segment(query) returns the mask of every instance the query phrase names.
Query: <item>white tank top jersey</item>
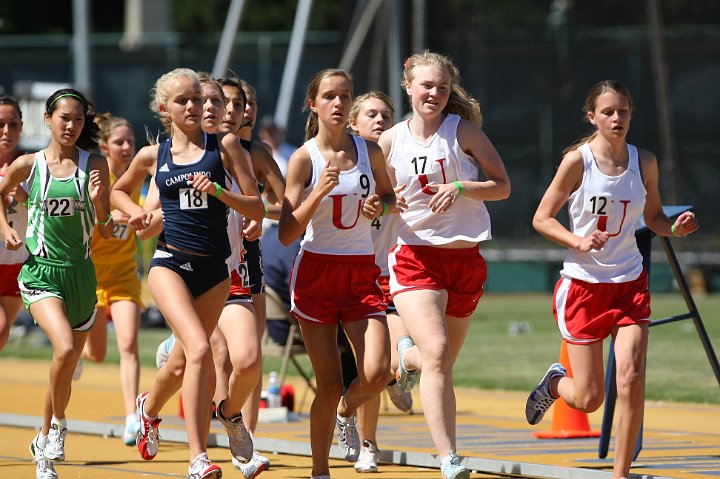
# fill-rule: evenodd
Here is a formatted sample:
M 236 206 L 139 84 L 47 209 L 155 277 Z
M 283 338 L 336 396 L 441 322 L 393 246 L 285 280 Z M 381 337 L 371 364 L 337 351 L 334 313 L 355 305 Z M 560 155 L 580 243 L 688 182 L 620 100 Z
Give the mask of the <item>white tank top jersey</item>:
M 646 193 L 639 164 L 637 148 L 632 145 L 627 145 L 629 158 L 627 170 L 618 176 L 607 176 L 599 170 L 588 143 L 578 147 L 583 156 L 584 172 L 580 187 L 569 196 L 568 209 L 570 220 L 570 231 L 581 237 L 586 237 L 596 230 L 607 231 L 610 237 L 602 249 L 584 253 L 571 248 L 568 252 L 560 275 L 593 283 L 621 283 L 635 280 L 642 272 L 642 257 L 638 249 L 635 237 L 635 230 L 644 210 Z
M 375 193 L 375 183 L 369 159 L 365 140 L 349 134 L 355 147 L 357 162 L 352 169 L 340 172 L 338 185 L 322 199 L 316 211 L 308 224 L 301 246 L 306 251 L 323 254 L 346 255 L 373 255 L 374 251 L 370 231 L 370 220 L 362 215 L 362 206 L 367 196 Z M 317 186 L 322 171 L 327 161 L 322 155 L 313 137 L 305 143 L 311 157 L 311 177 L 310 184 L 305 190 L 305 197 Z
M 20 238 L 25 238 L 28 221 L 28 214 L 27 205 L 23 202 L 18 201 L 12 194 L 4 198 L 0 198 L 0 200 L 4 200 L 6 211 L 7 219 L 10 225 L 18 234 Z M 10 250 L 5 248 L 4 242 L 0 242 L 0 264 L 19 264 L 24 262 L 27 258 L 29 253 L 25 245 L 16 250 Z M 27 192 L 29 188 L 24 180 L 17 188 L 21 188 Z M 4 176 L 0 173 L 0 182 Z
M 231 253 L 226 261 L 231 271 L 237 269 L 243 257 L 245 251 L 243 245 L 242 232 L 244 219 L 243 215 L 231 207 L 228 216 L 228 225 L 227 230 Z M 232 177 L 227 177 L 226 181 L 229 185 L 229 190 L 235 193 L 241 194 L 241 190 Z
M 381 276 L 389 276 L 388 259 L 388 253 L 397 243 L 397 233 L 400 220 L 399 215 L 395 214 L 388 214 L 388 215 L 376 218 L 371 224 L 371 234 L 374 247 L 376 265 L 381 269 Z
M 478 242 L 491 239 L 490 218 L 484 202 L 460 196 L 448 211 L 434 214 L 427 204 L 434 194 L 425 185 L 451 183 L 457 180 L 478 181 L 480 168 L 471 156 L 462 151 L 457 140 L 457 130 L 461 117 L 454 114 L 449 114 L 429 141 L 424 144 L 413 136 L 409 128 L 409 121 L 398 123 L 392 129 L 392 144 L 388 160 L 389 165 L 394 169 L 397 185 L 406 184 L 407 188 L 400 193 L 406 198 L 408 207 L 401 215 L 402 220 L 398 229 L 398 244 L 417 245 L 441 245 L 460 240 Z

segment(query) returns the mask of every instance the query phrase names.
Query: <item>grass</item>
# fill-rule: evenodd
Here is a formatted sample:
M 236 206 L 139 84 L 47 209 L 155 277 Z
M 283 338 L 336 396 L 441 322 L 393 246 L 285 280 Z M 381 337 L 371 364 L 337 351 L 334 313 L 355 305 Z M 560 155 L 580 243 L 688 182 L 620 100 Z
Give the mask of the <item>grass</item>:
M 530 391 L 543 375 L 548 365 L 559 358 L 560 336 L 552 316 L 550 295 L 508 295 L 494 294 L 483 298 L 473 318 L 473 323 L 454 371 L 455 385 L 475 388 Z M 688 319 L 651 328 L 647 364 L 647 399 L 656 400 L 720 404 L 720 389 L 692 321 Z M 706 329 L 717 355 L 720 351 L 720 294 L 695 298 Z M 0 355 L 7 357 L 34 358 L 50 358 L 52 351 L 47 344 L 38 344 L 37 336 L 27 336 L 10 342 Z M 167 329 L 142 329 L 139 336 L 142 365 L 154 366 L 156 346 L 169 334 Z M 652 296 L 653 319 L 688 312 L 679 294 Z M 108 356 L 107 362 L 118 363 L 118 356 L 113 334 L 109 334 Z M 263 368 L 265 372 L 279 369 L 279 358 L 267 358 Z M 530 331 L 519 334 L 510 334 L 513 324 L 527 322 Z M 289 374 L 296 374 L 294 368 L 290 367 Z M 302 359 L 309 368 L 307 357 Z

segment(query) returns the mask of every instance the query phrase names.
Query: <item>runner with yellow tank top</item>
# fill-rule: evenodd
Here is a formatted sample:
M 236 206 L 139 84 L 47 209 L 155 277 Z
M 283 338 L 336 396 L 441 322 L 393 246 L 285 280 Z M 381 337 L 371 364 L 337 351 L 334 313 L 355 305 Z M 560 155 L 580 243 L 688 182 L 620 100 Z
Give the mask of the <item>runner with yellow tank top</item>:
M 98 325 L 90 331 L 82 357 L 95 362 L 105 361 L 107 347 L 107 320 L 112 318 L 120 357 L 120 375 L 125 413 L 125 427 L 122 439 L 127 446 L 134 445 L 140 423 L 136 413 L 135 400 L 138 394 L 139 372 L 139 357 L 137 337 L 140 324 L 140 312 L 143 307 L 136 255 L 135 231 L 128 223 L 129 216 L 114 208 L 112 214 L 115 224 L 112 236 L 106 239 L 94 234 L 91 246 L 92 256 L 96 271 L 98 311 L 97 319 Z M 100 148 L 108 161 L 111 187 L 125 171 L 135 154 L 135 138 L 131 124 L 125 119 L 106 113 L 97 117 L 95 121 L 100 127 Z M 132 200 L 139 205 L 140 191 L 138 187 L 131 196 Z

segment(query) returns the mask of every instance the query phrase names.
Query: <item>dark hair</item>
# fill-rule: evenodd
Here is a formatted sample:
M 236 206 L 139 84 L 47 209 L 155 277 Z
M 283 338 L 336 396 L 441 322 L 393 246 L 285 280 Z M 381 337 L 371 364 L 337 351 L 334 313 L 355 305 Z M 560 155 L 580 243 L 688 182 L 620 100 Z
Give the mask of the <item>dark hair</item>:
M 631 112 L 633 108 L 633 102 L 632 97 L 628 89 L 618 81 L 614 80 L 604 80 L 597 83 L 591 88 L 586 97 L 582 110 L 584 114 L 583 119 L 588 122 L 587 114 L 595 110 L 598 97 L 606 92 L 610 92 L 625 96 L 628 101 Z M 563 151 L 563 155 L 575 150 L 585 143 L 589 142 L 597 136 L 597 129 L 591 133 L 581 138 Z
M 315 74 L 312 78 L 307 88 L 305 100 L 304 110 L 309 110 L 309 114 L 306 123 L 306 129 L 305 139 L 306 141 L 317 135 L 319 128 L 318 114 L 309 109 L 309 101 L 314 100 L 318 93 L 322 80 L 335 76 L 339 76 L 345 78 L 350 84 L 350 91 L 352 96 L 353 86 L 352 76 L 343 69 L 327 68 Z
M 100 135 L 100 128 L 94 121 L 96 114 L 96 109 L 93 103 L 88 100 L 82 93 L 74 89 L 67 88 L 58 90 L 47 99 L 45 106 L 45 111 L 48 116 L 52 116 L 53 112 L 57 109 L 58 101 L 62 98 L 70 98 L 75 100 L 83 106 L 83 111 L 85 118 L 85 122 L 82 130 L 75 144 L 80 148 L 87 150 L 95 150 L 98 146 Z
M 2 94 L 0 97 L 0 105 L 11 105 L 17 112 L 21 121 L 22 119 L 22 112 L 20 108 L 17 100 L 13 96 Z

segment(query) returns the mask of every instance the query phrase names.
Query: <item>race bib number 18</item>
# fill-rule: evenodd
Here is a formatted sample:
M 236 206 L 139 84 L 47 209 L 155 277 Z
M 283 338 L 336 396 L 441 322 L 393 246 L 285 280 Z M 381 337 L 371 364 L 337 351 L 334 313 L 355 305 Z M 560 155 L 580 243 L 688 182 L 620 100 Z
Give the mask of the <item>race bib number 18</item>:
M 180 188 L 179 191 L 180 210 L 204 209 L 208 208 L 208 202 L 207 193 L 191 188 Z

